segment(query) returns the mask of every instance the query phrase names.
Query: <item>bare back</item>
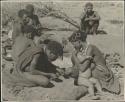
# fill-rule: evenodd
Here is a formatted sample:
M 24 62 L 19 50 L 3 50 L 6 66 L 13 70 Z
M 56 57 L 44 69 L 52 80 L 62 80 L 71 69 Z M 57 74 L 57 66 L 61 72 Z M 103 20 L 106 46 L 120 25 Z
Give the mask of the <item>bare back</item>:
M 92 55 L 92 57 L 95 59 L 93 59 L 96 64 L 96 65 L 100 65 L 105 66 L 106 64 L 106 62 L 103 55 L 99 49 L 95 46 L 94 45 L 90 45 L 91 49 L 92 47 L 92 53 L 91 51 Z

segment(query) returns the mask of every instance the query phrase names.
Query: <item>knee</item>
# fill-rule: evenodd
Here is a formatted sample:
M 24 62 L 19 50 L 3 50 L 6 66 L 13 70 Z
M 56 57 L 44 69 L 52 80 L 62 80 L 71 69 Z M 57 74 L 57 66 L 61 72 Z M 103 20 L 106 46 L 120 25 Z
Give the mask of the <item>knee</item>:
M 51 81 L 47 78 L 45 78 L 41 83 L 40 81 L 40 85 L 44 87 L 47 87 L 50 82 Z

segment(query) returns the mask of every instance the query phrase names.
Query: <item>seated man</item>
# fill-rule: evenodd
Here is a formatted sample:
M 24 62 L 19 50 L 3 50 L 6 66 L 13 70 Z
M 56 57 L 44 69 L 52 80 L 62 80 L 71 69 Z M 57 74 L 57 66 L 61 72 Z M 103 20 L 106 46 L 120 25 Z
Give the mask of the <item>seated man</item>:
M 15 48 L 14 47 L 15 52 L 14 53 L 19 56 L 17 56 L 16 64 L 15 68 L 14 68 L 12 73 L 9 77 L 9 82 L 13 82 L 11 83 L 15 85 L 30 86 L 34 86 L 38 85 L 39 86 L 48 87 L 49 84 L 51 79 L 56 79 L 58 76 L 62 71 L 62 70 L 52 64 L 51 62 L 55 60 L 61 56 L 62 58 L 63 54 L 63 49 L 60 43 L 59 43 L 55 41 L 47 41 L 46 44 L 41 44 L 38 46 L 27 46 L 28 47 L 24 49 L 26 50 L 21 51 L 17 50 L 15 50 L 16 47 L 20 48 L 18 46 L 14 46 Z M 20 40 L 16 41 L 20 44 L 25 42 L 20 39 Z M 22 46 L 25 47 L 27 47 L 26 46 Z M 22 45 L 24 45 L 23 43 Z
M 28 24 L 30 19 L 28 18 L 26 10 L 22 9 L 20 10 L 19 10 L 18 14 L 18 18 L 14 24 L 13 25 L 12 39 L 14 43 L 15 38 L 21 34 L 22 34 L 22 29 L 24 25 L 27 25 L 27 22 Z
M 31 47 L 35 46 L 35 43 L 30 39 L 29 39 L 26 37 L 22 35 L 21 35 L 17 37 L 16 36 L 15 42 L 12 47 L 12 59 L 16 62 L 18 59 L 20 54 L 27 49 L 27 48 L 33 46 Z
M 106 66 L 106 62 L 103 56 L 103 55 L 99 49 L 95 46 L 87 43 L 86 41 L 86 37 L 84 33 L 85 32 L 80 31 L 76 31 L 78 32 L 72 33 L 74 34 L 69 37 L 69 41 L 74 45 L 76 52 L 72 54 L 72 58 L 71 59 L 73 63 L 74 67 L 73 68 L 75 74 L 75 78 L 79 80 L 75 80 L 77 81 L 76 82 L 78 81 L 78 84 L 85 84 L 85 82 L 81 80 L 83 75 L 81 74 L 84 72 L 86 72 L 86 74 L 84 75 L 86 78 L 90 78 L 93 77 L 99 80 L 101 87 L 102 88 L 100 88 L 99 84 L 98 87 L 99 89 L 103 89 L 108 91 L 114 93 L 118 94 L 120 91 L 119 80 L 115 77 L 110 69 Z M 93 81 L 94 83 L 98 81 L 96 81 L 90 80 Z M 91 60 L 89 59 L 88 59 L 90 56 Z M 90 77 L 87 77 L 88 75 Z M 88 83 L 87 83 L 88 85 L 90 84 Z M 81 56 L 80 54 L 81 52 Z M 80 73 L 79 71 L 80 69 Z M 85 71 L 89 71 L 87 72 Z M 86 56 L 83 56 L 84 55 Z M 87 56 L 87 59 L 86 57 Z M 85 60 L 86 59 L 88 60 Z
M 86 34 L 97 34 L 97 31 L 99 24 L 100 17 L 96 11 L 93 11 L 93 4 L 91 3 L 87 3 L 85 6 L 85 11 L 82 15 L 81 20 L 81 30 L 86 32 Z
M 41 34 L 41 32 L 42 28 L 41 30 L 42 27 L 39 20 L 38 16 L 34 14 L 34 6 L 32 4 L 29 4 L 26 6 L 26 10 L 28 14 L 28 17 L 31 18 L 33 23 L 32 22 L 32 27 L 33 25 L 36 30 L 37 30 L 37 34 L 36 35 L 40 36 Z

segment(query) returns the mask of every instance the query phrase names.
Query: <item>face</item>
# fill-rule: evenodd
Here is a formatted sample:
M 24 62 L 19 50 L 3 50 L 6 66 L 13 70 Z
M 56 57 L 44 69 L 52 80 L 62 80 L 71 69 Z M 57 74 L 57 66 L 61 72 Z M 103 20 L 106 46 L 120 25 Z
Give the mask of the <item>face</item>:
M 72 42 L 73 45 L 75 49 L 79 50 L 81 47 L 82 46 L 80 41 L 79 41 Z
M 23 23 L 27 24 L 28 22 L 29 24 L 30 18 L 27 16 L 29 15 L 24 14 L 22 18 Z
M 29 39 L 32 39 L 33 38 L 32 33 L 24 33 L 24 36 Z
M 92 12 L 93 8 L 92 6 L 87 6 L 86 9 L 87 12 L 90 13 Z
M 59 57 L 57 55 L 53 54 L 50 50 L 46 48 L 46 54 L 48 58 L 49 61 L 54 61 Z

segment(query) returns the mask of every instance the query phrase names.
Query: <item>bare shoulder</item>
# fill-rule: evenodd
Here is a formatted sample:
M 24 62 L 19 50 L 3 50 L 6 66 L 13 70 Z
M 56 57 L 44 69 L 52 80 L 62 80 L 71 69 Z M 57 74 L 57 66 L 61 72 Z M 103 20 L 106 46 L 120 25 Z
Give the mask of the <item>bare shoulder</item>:
M 40 57 L 40 56 L 39 52 L 38 54 L 35 54 L 31 63 L 35 64 L 33 63 L 35 63 L 36 65 Z
M 95 45 L 90 44 L 89 47 L 89 49 L 94 51 L 95 50 L 99 50 L 97 46 Z
M 92 55 L 94 46 L 90 44 L 89 43 L 87 51 L 87 55 Z
M 96 45 L 89 44 L 88 47 L 89 50 L 92 50 L 95 46 Z
M 99 50 L 95 45 L 89 44 L 87 52 L 88 54 L 92 54 L 96 51 L 100 51 Z

